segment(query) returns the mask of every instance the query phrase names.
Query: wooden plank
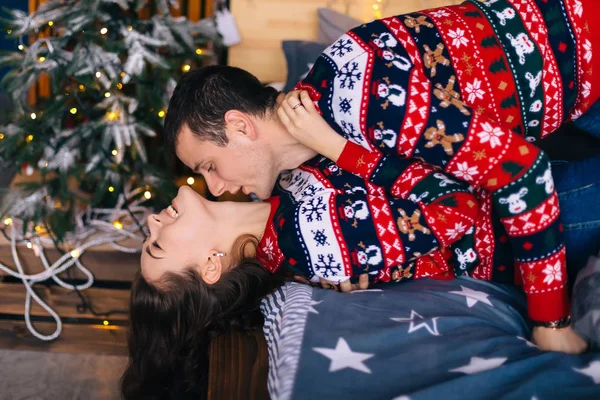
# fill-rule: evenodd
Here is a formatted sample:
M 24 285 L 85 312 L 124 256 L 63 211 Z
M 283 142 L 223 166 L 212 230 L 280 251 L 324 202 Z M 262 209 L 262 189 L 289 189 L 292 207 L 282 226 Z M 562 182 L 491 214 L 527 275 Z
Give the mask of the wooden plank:
M 187 9 L 187 18 L 195 22 L 200 20 L 201 16 L 201 0 L 188 0 Z M 210 2 L 212 1 L 207 1 Z
M 132 280 L 140 264 L 140 254 L 136 253 L 132 254 L 120 252 L 115 250 L 101 251 L 88 250 L 82 254 L 81 258 L 82 264 L 92 272 L 96 280 L 105 281 L 113 281 L 128 282 Z M 36 256 L 34 252 L 23 245 L 19 245 L 18 250 L 25 274 L 35 274 L 43 271 L 43 267 L 40 260 Z M 16 270 L 9 245 L 4 238 L 0 237 L 0 262 Z M 46 256 L 51 264 L 55 262 L 61 255 L 56 249 L 46 249 Z M 71 267 L 71 276 L 75 279 L 85 279 L 85 275 L 75 267 Z M 68 274 L 65 270 L 59 277 L 66 279 Z M 0 276 L 5 276 L 8 274 L 0 270 Z
M 101 325 L 63 324 L 61 335 L 56 340 L 48 342 L 37 339 L 28 331 L 24 321 L 0 320 L 0 348 L 18 350 L 31 350 L 56 352 L 117 355 L 128 355 L 126 338 L 127 328 L 116 326 L 105 327 Z M 53 332 L 56 324 L 45 322 L 35 322 L 34 325 L 39 331 L 47 334 Z
M 234 332 L 216 337 L 211 342 L 209 356 L 208 400 L 214 400 L 240 399 L 257 400 L 268 399 L 267 383 L 268 367 L 268 357 L 266 343 L 262 331 L 258 330 L 249 334 Z
M 262 82 L 285 82 L 287 69 L 280 41 L 296 39 L 313 41 L 317 39 L 318 29 L 317 8 L 330 6 L 337 11 L 343 13 L 347 10 L 349 16 L 360 21 L 368 21 L 375 18 L 374 5 L 377 1 L 349 0 L 233 0 L 231 4 L 231 10 L 234 15 L 243 42 L 229 48 L 228 64 L 245 69 L 257 76 Z M 378 4 L 383 17 L 391 16 L 428 8 L 459 3 L 462 0 L 406 0 L 398 1 L 385 0 Z
M 47 287 L 39 284 L 33 287 L 38 296 L 56 312 L 60 317 L 102 319 L 104 316 L 97 316 L 88 311 L 79 314 L 76 307 L 82 302 L 74 291 L 57 286 Z M 81 292 L 97 313 L 119 310 L 127 312 L 129 305 L 129 299 L 130 291 L 125 289 L 106 289 L 92 287 Z M 4 314 L 23 315 L 26 295 L 26 290 L 22 283 L 0 283 L 0 313 Z M 47 312 L 33 300 L 30 315 L 35 316 L 48 316 Z M 110 321 L 128 321 L 128 314 L 112 314 L 106 318 Z
M 178 17 L 182 15 L 182 0 L 177 0 L 178 7 L 172 6 L 174 5 L 169 5 L 169 9 L 172 16 L 174 17 Z
M 37 102 L 37 90 L 38 86 L 35 82 L 28 90 L 27 100 L 29 105 L 35 105 Z M 37 9 L 38 5 L 38 0 L 28 0 L 28 9 L 29 13 L 33 12 Z M 36 38 L 33 34 L 28 38 L 29 44 L 35 42 Z

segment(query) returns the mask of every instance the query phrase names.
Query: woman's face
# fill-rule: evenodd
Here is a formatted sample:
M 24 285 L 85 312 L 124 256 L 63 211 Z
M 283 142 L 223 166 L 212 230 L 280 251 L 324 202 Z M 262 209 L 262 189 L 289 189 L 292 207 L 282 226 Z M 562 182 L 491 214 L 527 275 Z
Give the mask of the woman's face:
M 220 274 L 221 260 L 213 255 L 219 247 L 219 240 L 217 220 L 211 210 L 212 202 L 205 199 L 187 186 L 182 186 L 169 208 L 163 210 L 158 214 L 152 214 L 147 219 L 150 235 L 143 244 L 141 259 L 141 272 L 145 279 L 151 282 L 159 280 L 167 272 L 179 273 L 189 267 L 195 268 L 207 283 L 213 283 L 214 273 L 217 268 Z

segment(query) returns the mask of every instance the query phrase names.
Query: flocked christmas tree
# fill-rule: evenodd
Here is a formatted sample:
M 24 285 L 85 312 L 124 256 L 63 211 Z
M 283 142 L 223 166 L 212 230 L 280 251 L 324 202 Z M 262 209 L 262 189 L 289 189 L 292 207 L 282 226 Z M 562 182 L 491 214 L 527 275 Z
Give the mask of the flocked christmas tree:
M 216 35 L 211 22 L 194 23 L 184 17 L 171 17 L 167 0 L 148 1 L 144 0 L 53 0 L 43 4 L 32 15 L 19 10 L 7 10 L 8 17 L 3 20 L 4 28 L 18 44 L 18 50 L 0 57 L 0 64 L 10 68 L 2 82 L 4 89 L 11 97 L 14 109 L 6 124 L 0 128 L 0 161 L 18 166 L 26 165 L 37 170 L 38 180 L 4 196 L 2 213 L 24 220 L 24 230 L 35 225 L 48 227 L 59 240 L 74 230 L 78 213 L 87 208 L 125 207 L 130 203 L 162 205 L 169 202 L 174 194 L 174 181 L 169 159 L 162 148 L 161 131 L 168 101 L 180 75 L 208 61 L 206 47 Z M 33 104 L 28 100 L 28 92 L 42 75 L 48 75 L 50 84 L 49 96 L 41 97 Z

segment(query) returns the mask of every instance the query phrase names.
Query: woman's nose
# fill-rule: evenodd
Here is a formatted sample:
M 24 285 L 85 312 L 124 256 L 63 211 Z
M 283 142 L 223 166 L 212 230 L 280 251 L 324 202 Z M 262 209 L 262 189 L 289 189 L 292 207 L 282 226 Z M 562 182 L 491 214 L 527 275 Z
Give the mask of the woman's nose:
M 156 232 L 160 225 L 160 219 L 158 215 L 156 214 L 150 214 L 147 218 L 147 225 L 149 229 L 150 233 L 150 236 L 155 236 Z

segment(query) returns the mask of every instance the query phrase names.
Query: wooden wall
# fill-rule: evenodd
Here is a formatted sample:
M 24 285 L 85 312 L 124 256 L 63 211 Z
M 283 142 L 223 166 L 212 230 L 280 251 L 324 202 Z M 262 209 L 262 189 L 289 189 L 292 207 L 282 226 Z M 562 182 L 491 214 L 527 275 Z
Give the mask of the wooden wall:
M 377 16 L 372 6 L 382 7 L 382 17 L 401 14 L 422 9 L 460 3 L 462 0 L 384 0 L 380 3 L 374 0 L 231 0 L 231 9 L 236 19 L 242 39 L 241 43 L 230 48 L 228 60 L 229 65 L 240 67 L 248 70 L 265 82 L 281 82 L 286 80 L 286 63 L 281 47 L 281 41 L 291 39 L 316 40 L 318 29 L 317 8 L 329 6 L 341 12 L 348 11 L 348 15 L 360 21 L 369 21 Z

